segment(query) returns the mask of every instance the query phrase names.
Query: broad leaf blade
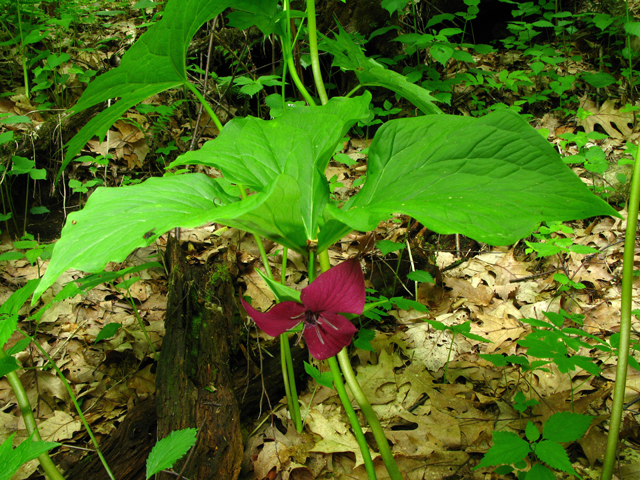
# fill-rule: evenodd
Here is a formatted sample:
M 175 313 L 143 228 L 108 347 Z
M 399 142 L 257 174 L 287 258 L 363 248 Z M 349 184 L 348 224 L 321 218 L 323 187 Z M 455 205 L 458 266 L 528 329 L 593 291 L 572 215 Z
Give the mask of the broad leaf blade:
M 370 93 L 352 99 L 335 98 L 322 107 L 303 107 L 292 109 L 276 119 L 267 121 L 252 117 L 234 119 L 228 123 L 217 138 L 206 143 L 200 150 L 186 153 L 173 162 L 171 166 L 196 164 L 212 166 L 220 169 L 228 181 L 245 185 L 260 192 L 271 185 L 279 175 L 285 174 L 296 181 L 299 211 L 292 211 L 290 205 L 282 204 L 292 215 L 301 217 L 306 239 L 315 239 L 319 220 L 329 197 L 328 183 L 323 173 L 339 142 L 350 127 L 359 120 L 367 117 Z
M 91 138 L 90 133 L 103 135 L 112 123 L 112 119 L 120 117 L 110 110 L 115 107 L 121 113 L 151 95 L 186 83 L 186 52 L 191 39 L 202 25 L 233 4 L 232 0 L 172 0 L 167 3 L 162 19 L 150 28 L 123 56 L 120 66 L 100 76 L 90 84 L 83 94 L 80 100 L 71 110 L 76 113 L 106 100 L 121 97 L 117 105 L 106 110 L 97 116 L 91 127 L 85 126 L 69 145 L 61 171 L 86 142 L 85 138 Z
M 300 193 L 296 181 L 289 175 L 279 175 L 269 188 L 242 201 L 227 194 L 217 181 L 202 174 L 188 174 L 174 177 L 152 178 L 138 185 L 119 188 L 98 188 L 89 199 L 84 209 L 69 215 L 68 220 L 56 245 L 49 265 L 33 296 L 33 303 L 65 271 L 71 268 L 93 273 L 101 271 L 108 261 L 121 262 L 136 248 L 146 246 L 161 234 L 175 227 L 194 228 L 214 221 L 258 234 L 300 252 L 306 251 L 307 238 L 300 214 Z
M 618 215 L 614 209 L 590 192 L 578 177 L 565 165 L 550 145 L 518 115 L 509 111 L 498 111 L 479 119 L 444 115 L 435 115 L 390 121 L 378 131 L 370 148 L 367 181 L 361 191 L 341 210 L 329 204 L 328 213 L 338 220 L 358 230 L 366 231 L 374 228 L 393 213 L 403 213 L 413 216 L 427 227 L 441 234 L 460 233 L 480 241 L 496 245 L 509 245 L 531 233 L 541 221 L 581 219 L 597 215 Z
M 216 214 L 217 204 L 232 204 L 240 200 L 227 195 L 218 183 L 202 174 L 192 174 L 172 177 L 152 178 L 138 185 L 118 188 L 98 188 L 89 199 L 84 209 L 70 214 L 59 240 L 56 244 L 47 270 L 34 294 L 34 301 L 66 270 L 74 268 L 93 273 L 100 272 L 108 261 L 122 262 L 136 248 L 148 245 L 159 235 L 174 227 L 193 228 L 207 223 L 210 216 Z
M 152 476 L 161 471 L 172 467 L 176 461 L 183 457 L 196 442 L 196 428 L 188 428 L 186 429 L 171 432 L 168 436 L 158 441 L 149 455 L 146 465 L 146 478 L 148 479 Z

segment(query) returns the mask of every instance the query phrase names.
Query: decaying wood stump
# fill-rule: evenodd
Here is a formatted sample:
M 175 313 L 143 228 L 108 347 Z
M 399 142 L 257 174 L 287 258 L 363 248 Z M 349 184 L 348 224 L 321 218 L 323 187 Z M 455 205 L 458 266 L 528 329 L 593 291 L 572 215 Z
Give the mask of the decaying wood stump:
M 232 319 L 235 306 L 232 280 L 228 267 L 223 260 L 216 259 L 213 264 L 201 266 L 188 265 L 178 243 L 171 236 L 166 257 L 170 275 L 170 286 L 165 323 L 166 329 L 156 377 L 156 401 L 158 420 L 158 439 L 166 438 L 172 431 L 192 427 L 198 428 L 197 443 L 184 469 L 184 476 L 192 480 L 225 479 L 235 480 L 239 474 L 243 451 L 239 407 L 234 393 L 229 361 L 232 339 Z M 183 459 L 173 468 L 180 472 L 187 460 Z M 173 479 L 171 475 L 161 474 L 160 480 Z
M 229 345 L 232 341 L 230 324 L 233 302 L 230 279 L 224 278 L 224 286 L 209 285 L 209 280 L 223 280 L 211 275 L 212 269 L 224 272 L 224 263 L 215 263 L 213 267 L 186 265 L 178 244 L 172 239 L 167 247 L 166 257 L 171 273 L 169 300 L 167 308 L 166 331 L 156 383 L 156 397 L 137 404 L 112 435 L 101 443 L 102 452 L 117 480 L 145 480 L 146 460 L 157 439 L 162 438 L 172 430 L 194 426 L 198 428 L 204 419 L 207 423 L 202 428 L 211 430 L 207 441 L 215 441 L 215 426 L 219 420 L 216 412 L 211 420 L 206 416 L 219 410 L 236 411 L 237 407 L 229 406 L 228 398 L 218 398 L 224 377 L 219 377 L 219 371 L 229 376 L 229 367 L 233 368 L 232 383 L 233 394 L 239 406 L 240 421 L 253 421 L 270 406 L 265 397 L 269 397 L 273 407 L 285 394 L 277 343 L 271 347 L 261 361 L 249 351 L 250 358 L 233 364 L 229 357 Z M 110 480 L 96 454 L 76 465 L 66 473 L 67 480 Z M 238 440 L 231 450 L 236 454 L 243 446 L 238 432 L 234 415 L 231 428 L 220 433 L 224 445 L 214 442 L 208 448 L 216 454 L 225 446 L 231 451 L 223 438 Z M 308 359 L 308 351 L 292 344 L 291 349 L 296 378 L 304 377 L 303 360 Z M 200 333 L 189 330 L 192 324 L 183 321 L 189 314 L 199 315 Z M 207 345 L 216 341 L 224 343 L 224 350 L 216 349 L 197 357 L 193 355 L 202 348 L 214 348 Z M 223 325 L 226 329 L 215 338 L 201 339 L 204 328 L 212 335 L 213 327 Z M 204 320 L 217 311 L 218 306 L 226 316 L 204 327 Z M 156 437 L 155 425 L 158 421 L 156 405 L 165 424 Z M 196 375 L 212 360 L 212 372 L 209 377 Z M 206 300 L 207 290 L 219 293 L 219 302 Z M 204 412 L 199 411 L 201 406 L 194 400 L 200 395 L 204 396 L 202 403 L 211 402 L 225 405 L 202 405 Z M 199 339 L 193 348 L 188 346 L 186 340 L 189 332 Z M 185 474 L 190 480 L 219 478 L 216 471 L 211 478 Z M 200 309 L 208 305 L 214 303 L 211 312 L 203 314 Z M 212 393 L 202 389 L 212 384 L 217 389 Z M 204 288 L 205 294 L 199 294 L 197 288 Z M 201 433 L 198 446 L 205 440 Z M 213 368 L 220 369 L 213 378 Z M 191 463 L 196 455 L 204 455 L 195 451 Z M 223 391 L 228 392 L 228 384 Z M 175 388 L 180 388 L 176 395 Z

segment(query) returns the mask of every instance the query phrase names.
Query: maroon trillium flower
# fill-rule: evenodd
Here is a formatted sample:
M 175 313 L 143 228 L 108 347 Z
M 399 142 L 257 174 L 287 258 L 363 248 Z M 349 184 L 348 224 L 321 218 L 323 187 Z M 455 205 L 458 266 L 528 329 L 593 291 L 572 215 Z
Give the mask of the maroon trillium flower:
M 291 329 L 304 322 L 303 334 L 311 355 L 318 360 L 324 360 L 333 356 L 350 343 L 357 329 L 352 323 L 339 313 L 362 314 L 365 302 L 365 290 L 364 279 L 359 262 L 355 258 L 340 264 L 319 275 L 313 282 L 301 291 L 301 303 L 289 301 L 277 304 L 265 313 L 259 312 L 241 298 L 242 304 L 247 313 L 264 332 L 271 336 L 275 337 Z

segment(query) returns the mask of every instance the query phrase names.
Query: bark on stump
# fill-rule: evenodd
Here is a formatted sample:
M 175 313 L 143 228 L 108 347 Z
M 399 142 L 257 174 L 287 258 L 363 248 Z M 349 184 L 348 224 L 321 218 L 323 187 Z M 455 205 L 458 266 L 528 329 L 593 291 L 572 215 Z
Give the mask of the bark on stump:
M 156 400 L 158 419 L 158 439 L 165 438 L 172 431 L 192 427 L 199 428 L 197 443 L 188 461 L 184 458 L 173 469 L 179 472 L 185 464 L 184 476 L 192 480 L 225 479 L 235 480 L 239 474 L 243 451 L 239 408 L 234 394 L 229 362 L 234 307 L 234 295 L 231 276 L 226 263 L 218 258 L 212 265 L 198 266 L 188 265 L 178 243 L 172 237 L 167 247 L 166 259 L 170 273 L 170 290 L 168 298 L 165 335 L 156 378 Z M 160 480 L 173 479 L 171 475 L 161 474 Z

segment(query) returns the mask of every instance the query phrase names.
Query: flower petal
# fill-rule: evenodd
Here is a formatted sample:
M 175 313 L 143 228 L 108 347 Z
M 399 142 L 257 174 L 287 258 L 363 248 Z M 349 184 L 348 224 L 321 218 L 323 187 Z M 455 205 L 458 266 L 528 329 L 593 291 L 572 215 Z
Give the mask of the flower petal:
M 305 321 L 304 332 L 304 337 L 311 355 L 318 360 L 323 360 L 335 356 L 344 347 L 350 344 L 353 337 L 357 330 L 356 327 L 343 316 L 338 314 L 326 313 L 317 319 L 317 323 L 314 325 Z
M 284 302 L 274 305 L 268 312 L 262 313 L 258 311 L 241 298 L 242 305 L 247 313 L 254 321 L 258 326 L 262 330 L 270 336 L 275 337 L 295 327 L 304 320 L 304 313 L 306 309 L 303 305 L 296 302 Z
M 308 286 L 301 291 L 301 300 L 307 309 L 317 313 L 328 312 L 361 314 L 365 303 L 365 289 L 364 278 L 359 261 L 355 258 L 344 262 L 322 273 Z

